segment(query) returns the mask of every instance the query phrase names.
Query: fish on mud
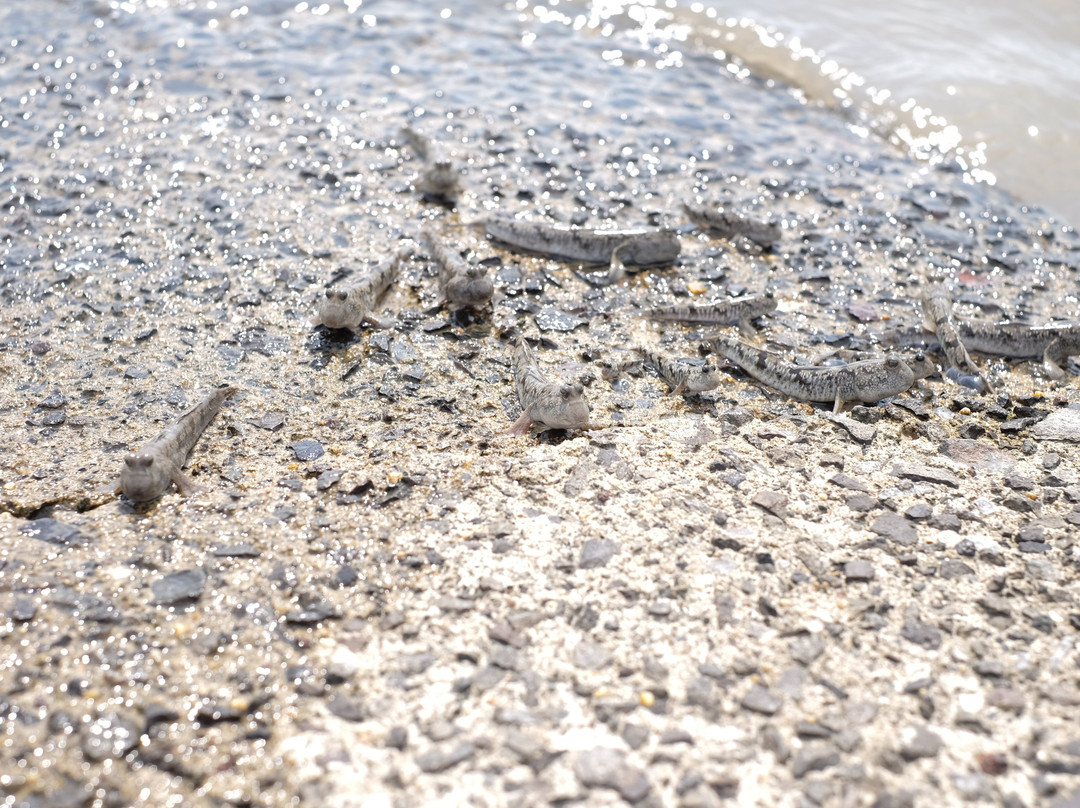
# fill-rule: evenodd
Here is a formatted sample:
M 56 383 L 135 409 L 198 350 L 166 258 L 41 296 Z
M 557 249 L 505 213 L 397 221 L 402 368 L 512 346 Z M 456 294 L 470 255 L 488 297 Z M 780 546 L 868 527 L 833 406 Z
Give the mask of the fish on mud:
M 764 249 L 768 249 L 783 236 L 780 223 L 768 217 L 760 217 L 726 206 L 703 202 L 693 202 L 683 204 L 684 210 L 694 223 L 712 235 L 729 240 L 742 236 Z
M 649 348 L 639 347 L 635 349 L 642 357 L 645 365 L 654 369 L 663 380 L 668 384 L 671 395 L 694 394 L 712 390 L 719 386 L 720 378 L 716 366 L 710 362 L 697 366 L 673 359 Z
M 704 304 L 688 304 L 664 307 L 657 307 L 641 310 L 638 314 L 650 320 L 664 322 L 675 322 L 687 324 L 718 326 L 738 325 L 744 333 L 753 333 L 752 320 L 774 311 L 777 307 L 777 303 L 772 293 L 768 292 L 762 295 L 750 295 Z
M 676 233 L 672 229 L 653 227 L 623 228 L 587 228 L 561 224 L 517 219 L 502 215 L 492 215 L 482 221 L 486 233 L 491 237 L 513 248 L 559 258 L 591 263 L 609 263 L 615 266 L 615 259 L 623 264 L 638 266 L 657 266 L 671 264 L 681 252 L 681 244 Z
M 172 424 L 136 452 L 125 457 L 118 484 L 107 489 L 112 493 L 122 492 L 127 499 L 135 503 L 149 502 L 163 495 L 172 483 L 184 496 L 206 490 L 186 476 L 182 470 L 198 440 L 221 408 L 225 400 L 237 392 L 237 388 L 230 386 L 215 388 L 200 402 L 185 412 Z
M 451 306 L 461 308 L 479 308 L 485 305 L 491 300 L 494 289 L 493 282 L 483 267 L 468 262 L 444 244 L 428 225 L 421 230 L 421 240 L 430 255 L 439 267 L 439 287 L 442 300 Z
M 873 403 L 908 390 L 916 380 L 934 372 L 934 366 L 921 354 L 917 354 L 911 360 L 915 368 L 899 357 L 890 355 L 844 365 L 830 366 L 798 366 L 777 355 L 736 339 L 718 335 L 709 342 L 713 350 L 762 383 L 796 399 L 818 402 L 832 402 L 836 414 L 850 401 Z
M 422 193 L 437 198 L 454 201 L 461 191 L 461 173 L 443 144 L 431 139 L 408 126 L 403 126 L 402 135 L 424 163 L 416 184 L 416 189 Z
M 984 354 L 1014 358 L 1042 358 L 1044 370 L 1050 378 L 1058 380 L 1066 376 L 1062 366 L 1071 356 L 1080 355 L 1080 324 L 1051 324 L 1034 326 L 1018 323 L 986 323 L 970 321 L 958 321 L 956 325 L 961 339 L 971 349 Z
M 589 408 L 584 399 L 584 387 L 579 383 L 561 384 L 550 381 L 540 371 L 531 350 L 523 337 L 519 337 L 517 345 L 512 356 L 512 364 L 515 387 L 522 412 L 521 416 L 509 429 L 510 434 L 518 435 L 525 434 L 535 425 L 539 425 L 542 432 L 551 429 L 587 429 L 589 425 Z
M 993 388 L 969 355 L 962 338 L 952 317 L 952 302 L 944 288 L 937 286 L 933 286 L 922 295 L 923 324 L 926 329 L 935 333 L 950 368 L 955 368 L 957 372 L 952 374 L 945 372 L 948 378 L 980 392 L 993 392 Z
M 311 320 L 313 326 L 322 325 L 331 329 L 347 329 L 356 333 L 364 323 L 382 325 L 373 313 L 374 307 L 397 276 L 401 263 L 410 253 L 409 248 L 401 247 L 393 255 L 351 284 L 336 286 L 326 291 L 325 296 L 318 301 L 316 317 Z

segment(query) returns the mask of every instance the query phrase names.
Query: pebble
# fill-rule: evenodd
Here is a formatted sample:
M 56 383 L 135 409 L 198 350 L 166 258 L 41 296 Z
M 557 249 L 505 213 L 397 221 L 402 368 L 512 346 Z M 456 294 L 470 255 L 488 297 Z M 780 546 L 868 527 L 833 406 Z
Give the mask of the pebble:
M 18 529 L 20 533 L 42 541 L 62 546 L 69 546 L 86 545 L 90 543 L 90 539 L 75 527 L 49 517 L 29 521 Z
M 901 743 L 899 751 L 903 760 L 912 761 L 923 758 L 936 757 L 944 747 L 944 742 L 940 736 L 923 726 L 905 728 L 901 734 Z
M 867 494 L 871 494 L 871 489 L 864 484 L 843 473 L 837 473 L 828 479 L 833 484 L 845 489 L 860 492 Z
M 592 569 L 606 565 L 619 549 L 618 543 L 610 539 L 594 538 L 587 540 L 583 543 L 578 566 L 582 569 Z
M 873 580 L 875 573 L 873 565 L 869 561 L 858 559 L 845 562 L 843 570 L 845 581 L 850 582 L 865 582 Z
M 206 571 L 201 568 L 194 568 L 169 574 L 154 582 L 151 587 L 154 597 L 154 603 L 161 605 L 171 605 L 184 602 L 197 600 L 203 593 L 208 577 Z
M 740 705 L 745 709 L 765 715 L 772 715 L 778 712 L 782 706 L 782 701 L 762 685 L 755 685 L 740 699 Z
M 856 421 L 849 417 L 827 413 L 822 413 L 822 417 L 847 431 L 850 436 L 856 441 L 863 444 L 868 444 L 872 443 L 876 436 L 878 430 L 874 426 Z
M 100 716 L 88 725 L 82 734 L 81 747 L 84 754 L 89 760 L 97 762 L 112 758 L 121 758 L 134 748 L 139 741 L 140 729 L 134 722 L 114 711 L 110 711 Z
M 608 666 L 612 661 L 612 655 L 604 648 L 596 643 L 589 640 L 582 640 L 574 649 L 572 653 L 572 661 L 576 667 L 587 670 L 598 670 Z
M 956 476 L 948 471 L 919 464 L 896 464 L 892 472 L 893 476 L 920 482 L 943 485 L 959 489 L 960 482 Z
M 751 499 L 753 504 L 774 515 L 781 519 L 785 519 L 788 517 L 787 508 L 788 500 L 786 496 L 775 491 L 767 490 L 762 490 L 755 493 Z
M 901 636 L 908 641 L 921 646 L 929 650 L 937 650 L 942 644 L 942 633 L 938 628 L 920 620 L 912 619 L 904 622 L 901 631 Z
M 891 511 L 887 511 L 878 516 L 871 526 L 871 531 L 890 540 L 903 547 L 909 547 L 915 545 L 918 540 L 918 533 L 913 525 L 903 517 Z
M 813 741 L 805 745 L 795 753 L 792 759 L 792 774 L 796 779 L 800 779 L 810 772 L 819 771 L 839 765 L 841 757 L 831 743 L 820 741 Z
M 960 438 L 950 438 L 943 441 L 938 449 L 941 454 L 954 460 L 983 470 L 1002 470 L 1011 469 L 1015 463 L 1010 454 L 989 444 L 974 439 Z
M 581 752 L 574 758 L 573 769 L 580 782 L 587 787 L 601 787 L 613 789 L 626 801 L 633 804 L 645 798 L 651 790 L 651 786 L 644 772 L 628 764 L 623 753 L 611 748 L 600 747 L 587 751 Z
M 1038 440 L 1054 440 L 1076 442 L 1080 442 L 1080 409 L 1069 407 L 1053 411 L 1031 429 L 1031 436 Z
M 434 748 L 417 756 L 416 762 L 421 771 L 428 773 L 439 773 L 447 770 L 471 758 L 475 752 L 475 746 L 467 741 L 450 748 Z
M 938 572 L 938 576 L 946 580 L 954 580 L 961 577 L 970 576 L 974 577 L 976 573 L 974 569 L 966 563 L 958 559 L 947 559 L 941 563 Z
M 535 315 L 535 321 L 538 328 L 542 331 L 568 332 L 588 323 L 586 320 L 563 311 L 552 306 L 544 306 Z
M 290 447 L 299 461 L 310 461 L 315 460 L 323 456 L 325 452 L 324 448 L 320 442 L 310 439 L 305 439 L 293 443 Z

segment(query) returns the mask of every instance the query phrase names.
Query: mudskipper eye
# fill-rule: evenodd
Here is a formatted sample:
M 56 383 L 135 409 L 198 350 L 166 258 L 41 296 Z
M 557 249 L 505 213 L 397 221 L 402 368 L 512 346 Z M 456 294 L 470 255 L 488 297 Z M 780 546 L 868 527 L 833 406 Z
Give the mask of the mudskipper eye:
M 705 363 L 702 367 L 702 372 L 707 374 L 713 372 L 714 368 L 711 363 Z
M 925 361 L 925 355 L 920 352 L 915 355 L 915 359 L 917 362 L 921 362 Z
M 891 368 L 896 368 L 899 364 L 899 360 L 894 357 L 889 357 L 886 361 L 886 365 Z
M 767 290 L 765 293 L 765 297 L 771 299 L 775 296 L 772 290 Z

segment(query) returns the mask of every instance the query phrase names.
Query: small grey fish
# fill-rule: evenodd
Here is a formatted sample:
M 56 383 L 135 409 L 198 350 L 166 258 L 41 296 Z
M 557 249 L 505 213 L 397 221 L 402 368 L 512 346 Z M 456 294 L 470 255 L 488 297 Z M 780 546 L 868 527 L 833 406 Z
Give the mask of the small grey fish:
M 515 387 L 523 413 L 509 430 L 510 434 L 521 435 L 530 430 L 535 423 L 541 425 L 541 431 L 552 429 L 586 429 L 589 425 L 589 408 L 583 397 L 584 390 L 581 384 L 559 384 L 549 381 L 540 371 L 529 347 L 523 337 L 519 337 L 512 359 Z
M 425 225 L 421 232 L 421 238 L 428 251 L 439 267 L 439 285 L 442 299 L 452 306 L 478 308 L 484 306 L 491 300 L 494 289 L 492 280 L 481 266 L 467 262 L 458 254 L 445 246 L 431 228 Z
M 640 375 L 642 368 L 642 361 L 640 357 L 632 357 L 634 358 L 606 359 L 600 362 L 600 368 L 601 376 L 605 381 L 612 382 L 616 381 L 621 377 L 623 373 L 629 373 L 632 375 Z
M 712 390 L 719 386 L 720 378 L 716 366 L 710 362 L 697 366 L 675 360 L 649 348 L 638 347 L 634 349 L 641 354 L 646 365 L 654 369 L 669 386 L 671 395 L 678 395 L 686 393 L 699 393 Z
M 738 325 L 745 333 L 753 333 L 752 320 L 776 310 L 777 304 L 771 292 L 761 295 L 749 295 L 706 304 L 695 304 L 652 308 L 641 311 L 641 316 L 656 321 L 719 326 Z
M 112 490 L 122 492 L 126 498 L 137 504 L 158 499 L 174 482 L 182 494 L 187 495 L 204 489 L 184 475 L 181 469 L 186 463 L 195 445 L 226 399 L 238 391 L 236 387 L 226 386 L 215 389 L 203 400 L 182 414 L 177 421 L 168 427 L 138 451 L 125 457 L 119 483 Z
M 709 341 L 713 350 L 741 368 L 757 380 L 790 396 L 801 400 L 834 403 L 834 413 L 839 413 L 847 401 L 859 401 L 871 403 L 899 394 L 910 388 L 918 376 L 906 362 L 893 355 L 837 366 L 799 366 L 786 361 L 778 355 L 760 349 L 753 345 L 725 336 L 718 336 Z M 915 360 L 921 365 L 918 372 L 927 375 L 925 364 L 932 368 L 922 355 L 918 353 Z
M 756 217 L 744 212 L 712 203 L 694 202 L 683 204 L 684 210 L 694 223 L 720 238 L 731 239 L 741 236 L 767 250 L 782 237 L 782 229 L 779 223 L 770 218 Z
M 973 350 L 992 355 L 1020 358 L 1042 357 L 1044 370 L 1050 378 L 1057 380 L 1064 377 L 1065 372 L 1061 366 L 1071 356 L 1080 355 L 1080 324 L 1050 324 L 1039 326 L 1032 326 L 1019 323 L 986 323 L 967 321 L 957 321 L 957 329 L 965 344 Z
M 941 286 L 932 286 L 922 296 L 922 306 L 924 327 L 936 334 L 949 366 L 957 368 L 961 373 L 950 377 L 980 392 L 993 392 L 993 388 L 970 357 L 952 318 L 952 303 L 946 291 Z
M 415 187 L 422 193 L 451 200 L 456 199 L 461 190 L 461 175 L 443 144 L 432 140 L 406 125 L 402 129 L 402 134 L 424 163 Z
M 514 248 L 562 258 L 592 263 L 612 263 L 613 256 L 624 264 L 639 266 L 663 265 L 672 263 L 682 250 L 676 233 L 670 229 L 651 227 L 597 229 L 517 219 L 505 216 L 493 215 L 483 220 L 486 234 Z
M 372 310 L 397 276 L 402 260 L 409 255 L 409 249 L 403 247 L 398 249 L 393 256 L 378 265 L 354 283 L 329 289 L 325 294 L 325 298 L 319 300 L 317 315 L 312 321 L 313 325 L 322 325 L 332 329 L 345 329 L 358 332 L 364 322 L 374 321 Z

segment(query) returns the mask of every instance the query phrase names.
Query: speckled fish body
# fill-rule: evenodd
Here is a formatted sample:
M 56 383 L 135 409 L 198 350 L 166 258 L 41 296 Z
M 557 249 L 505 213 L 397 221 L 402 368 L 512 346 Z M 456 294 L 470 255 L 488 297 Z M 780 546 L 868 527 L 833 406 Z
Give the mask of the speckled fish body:
M 782 229 L 779 223 L 768 218 L 755 216 L 727 207 L 706 203 L 693 202 L 684 204 L 684 209 L 691 220 L 717 237 L 728 239 L 743 236 L 763 248 L 768 248 L 782 237 Z
M 955 375 L 950 377 L 980 392 L 991 391 L 991 386 L 969 355 L 955 323 L 952 318 L 952 304 L 946 292 L 939 287 L 932 287 L 922 296 L 922 306 L 924 326 L 936 334 L 949 366 L 957 368 L 964 375 Z
M 1045 371 L 1053 379 L 1063 378 L 1065 373 L 1061 366 L 1071 356 L 1080 354 L 1080 324 L 1069 324 L 1033 326 L 1017 323 L 983 323 L 959 321 L 956 326 L 965 344 L 973 350 L 992 355 L 1019 358 L 1042 357 Z
M 200 489 L 185 476 L 181 470 L 199 439 L 226 399 L 237 392 L 237 388 L 228 386 L 215 389 L 202 401 L 187 411 L 175 422 L 135 453 L 125 457 L 120 479 L 120 490 L 132 502 L 148 502 L 159 498 L 173 482 L 183 494 Z
M 751 329 L 750 321 L 776 310 L 777 302 L 770 293 L 764 295 L 750 295 L 702 305 L 684 305 L 664 307 L 658 307 L 642 310 L 641 315 L 651 320 L 665 322 L 676 322 L 690 324 L 720 326 L 738 325 L 744 330 Z
M 515 387 L 522 410 L 522 415 L 509 430 L 512 434 L 524 434 L 535 424 L 539 424 L 542 432 L 548 429 L 583 429 L 589 426 L 589 408 L 583 397 L 584 390 L 581 384 L 558 384 L 550 381 L 540 372 L 528 344 L 520 337 L 512 357 Z
M 403 248 L 396 251 L 394 255 L 377 266 L 354 283 L 329 289 L 324 298 L 319 301 L 317 316 L 313 321 L 316 325 L 320 324 L 332 329 L 347 329 L 355 332 L 359 331 L 363 323 L 371 317 L 374 307 L 396 277 L 402 260 L 409 252 Z
M 719 386 L 720 380 L 719 374 L 714 364 L 707 362 L 701 366 L 697 366 L 678 361 L 652 349 L 640 347 L 636 349 L 642 357 L 646 365 L 654 369 L 669 386 L 672 395 L 687 393 L 699 393 L 712 390 Z
M 461 178 L 459 170 L 442 144 L 427 137 L 405 125 L 402 130 L 402 134 L 424 162 L 416 186 L 418 191 L 434 196 L 455 199 L 461 189 Z
M 422 240 L 431 256 L 439 267 L 439 287 L 443 300 L 452 306 L 480 308 L 491 300 L 493 293 L 493 282 L 483 268 L 465 261 L 462 257 L 442 243 L 436 234 L 426 226 L 421 233 Z
M 673 262 L 681 252 L 681 245 L 675 232 L 669 229 L 650 227 L 610 229 L 583 228 L 560 224 L 530 221 L 501 216 L 491 216 L 484 220 L 484 227 L 488 235 L 514 248 L 562 258 L 592 263 L 609 263 L 617 250 L 617 258 L 624 264 L 639 266 L 663 265 Z
M 834 403 L 834 412 L 839 412 L 847 401 L 875 402 L 902 393 L 911 387 L 917 377 L 912 369 L 897 356 L 889 356 L 836 366 L 798 366 L 784 360 L 779 356 L 732 338 L 720 336 L 713 339 L 710 344 L 715 352 L 737 365 L 757 380 L 787 395 L 801 400 Z

